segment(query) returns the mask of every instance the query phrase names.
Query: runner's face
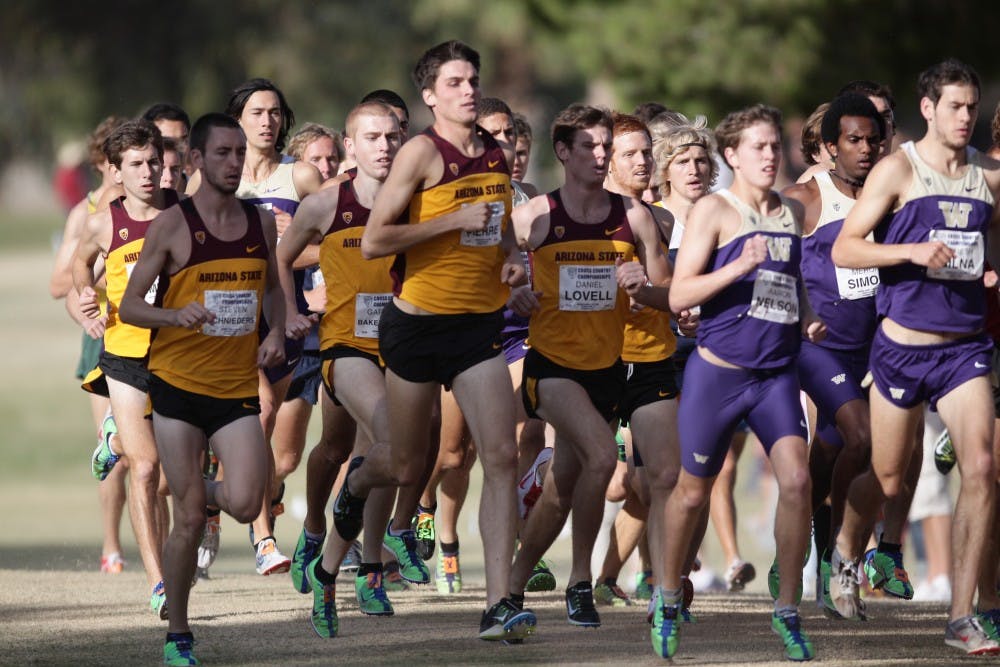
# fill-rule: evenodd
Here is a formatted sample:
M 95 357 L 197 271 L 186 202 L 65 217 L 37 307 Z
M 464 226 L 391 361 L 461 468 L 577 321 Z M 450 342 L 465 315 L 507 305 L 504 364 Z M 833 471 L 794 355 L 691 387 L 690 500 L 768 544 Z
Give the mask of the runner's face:
M 698 146 L 690 146 L 676 156 L 667 168 L 666 180 L 669 184 L 671 194 L 675 193 L 686 200 L 692 203 L 707 194 L 710 186 L 711 164 L 711 158 L 705 148 Z
M 961 149 L 969 144 L 978 113 L 979 95 L 973 86 L 961 84 L 951 84 L 943 86 L 940 98 L 935 106 L 927 97 L 921 101 L 921 109 L 929 123 L 929 127 L 935 134 L 941 143 L 950 149 Z
M 840 134 L 837 144 L 827 147 L 835 157 L 834 162 L 837 173 L 856 181 L 863 181 L 868 175 L 880 155 L 882 144 L 879 128 L 873 119 L 861 116 L 843 116 L 840 121 Z
M 638 197 L 648 188 L 652 173 L 653 165 L 651 141 L 648 135 L 644 132 L 630 132 L 613 138 L 612 153 L 609 168 L 609 179 L 633 196 Z
M 241 179 L 246 151 L 246 137 L 241 129 L 225 127 L 213 127 L 207 139 L 204 154 L 196 150 L 192 150 L 192 161 L 195 167 L 201 169 L 204 181 L 212 186 L 223 194 L 233 194 L 237 191 Z
M 160 131 L 162 136 L 174 139 L 181 144 L 181 150 L 187 150 L 188 128 L 182 121 L 176 120 L 160 119 L 153 122 Z
M 160 177 L 163 169 L 162 162 L 158 152 L 151 143 L 142 148 L 130 148 L 123 153 L 120 168 L 112 167 L 116 182 L 120 182 L 128 195 L 144 202 L 150 202 L 159 190 Z
M 512 120 L 508 114 L 498 113 L 488 116 L 478 118 L 477 123 L 495 139 L 504 153 L 509 169 L 512 169 L 514 158 L 514 148 L 515 132 Z
M 612 144 L 611 130 L 606 127 L 599 125 L 590 128 L 578 130 L 574 133 L 572 147 L 559 143 L 557 154 L 563 163 L 568 181 L 571 177 L 582 185 L 602 187 L 607 174 Z
M 354 137 L 348 139 L 359 170 L 379 181 L 384 181 L 388 175 L 393 160 L 401 144 L 401 135 L 399 130 L 398 119 L 394 116 L 389 116 L 365 114 L 358 117 Z
M 400 107 L 390 106 L 390 108 L 397 117 L 399 124 L 401 141 L 405 143 L 408 138 L 409 124 L 409 119 L 406 111 Z
M 180 155 L 175 151 L 165 151 L 163 159 L 163 167 L 160 182 L 161 189 L 170 189 L 179 190 L 182 182 L 182 165 Z
M 735 177 L 740 178 L 753 187 L 769 189 L 775 184 L 781 159 L 781 143 L 779 131 L 773 124 L 765 121 L 760 121 L 742 130 L 739 143 L 735 149 L 726 148 L 727 157 L 734 170 Z
M 440 118 L 471 127 L 476 122 L 477 108 L 481 95 L 478 72 L 470 62 L 463 60 L 453 60 L 442 64 L 432 89 L 423 90 L 424 101 L 431 107 L 436 118 Z
M 314 140 L 307 145 L 302 155 L 302 160 L 316 167 L 319 171 L 324 181 L 336 175 L 339 164 L 338 154 L 334 140 L 330 137 L 323 136 Z
M 240 117 L 239 122 L 245 133 L 247 143 L 255 149 L 262 152 L 269 152 L 274 150 L 282 120 L 282 112 L 279 98 L 275 92 L 267 90 L 261 90 L 253 93 L 247 100 Z
M 877 111 L 884 119 L 886 129 L 886 133 L 882 143 L 879 157 L 885 156 L 892 151 L 892 146 L 895 134 L 895 122 L 894 113 L 887 99 L 875 96 L 869 96 L 869 100 L 875 105 Z
M 515 145 L 515 156 L 511 171 L 511 176 L 512 180 L 520 182 L 525 178 L 530 157 L 531 143 L 527 138 L 518 138 Z

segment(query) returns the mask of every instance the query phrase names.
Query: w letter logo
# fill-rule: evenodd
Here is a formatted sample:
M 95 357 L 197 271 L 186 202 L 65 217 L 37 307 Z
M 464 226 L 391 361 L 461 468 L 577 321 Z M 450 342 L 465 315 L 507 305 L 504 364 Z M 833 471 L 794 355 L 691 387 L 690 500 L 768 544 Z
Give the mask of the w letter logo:
M 943 215 L 946 227 L 951 228 L 959 228 L 963 229 L 968 227 L 970 214 L 972 209 L 972 205 L 966 202 L 953 202 L 941 201 L 937 203 Z

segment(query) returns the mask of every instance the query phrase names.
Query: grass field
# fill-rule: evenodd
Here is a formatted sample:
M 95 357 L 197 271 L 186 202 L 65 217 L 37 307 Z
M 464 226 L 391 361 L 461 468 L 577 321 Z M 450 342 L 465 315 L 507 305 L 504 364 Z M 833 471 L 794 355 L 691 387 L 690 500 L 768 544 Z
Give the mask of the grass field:
M 0 331 L 6 381 L 0 391 L 0 456 L 0 507 L 6 508 L 0 532 L 0 664 L 152 664 L 158 661 L 164 626 L 148 611 L 144 580 L 127 518 L 121 526 L 129 568 L 118 577 L 97 574 L 100 540 L 95 483 L 89 474 L 89 455 L 93 445 L 87 401 L 72 376 L 79 348 L 79 332 L 46 290 L 52 255 L 47 242 L 58 222 L 49 220 L 0 225 L 8 239 L 0 247 L 0 302 L 5 316 Z M 539 637 L 522 647 L 485 646 L 473 638 L 483 601 L 482 554 L 475 527 L 476 493 L 472 492 L 460 526 L 467 593 L 446 599 L 429 590 L 395 595 L 397 615 L 394 619 L 366 619 L 357 612 L 348 580 L 340 582 L 341 638 L 325 643 L 314 636 L 308 622 L 309 599 L 292 591 L 286 576 L 266 578 L 255 576 L 245 528 L 225 519 L 222 550 L 213 580 L 199 584 L 192 595 L 192 618 L 203 661 L 212 664 L 363 664 L 654 663 L 641 608 L 605 612 L 605 628 L 588 632 L 567 626 L 559 593 L 528 599 L 540 616 Z M 739 489 L 742 546 L 761 574 L 747 595 L 700 597 L 694 608 L 703 621 L 686 629 L 678 664 L 759 663 L 781 660 L 780 646 L 769 631 L 763 577 L 773 553 L 764 490 L 749 486 L 750 474 L 743 474 Z M 958 658 L 942 645 L 943 606 L 876 602 L 876 620 L 866 624 L 837 624 L 823 619 L 810 604 L 804 606 L 807 625 L 825 662 L 860 664 L 944 664 Z M 292 550 L 301 524 L 295 517 L 296 499 L 304 495 L 304 475 L 299 471 L 289 480 L 286 501 L 293 510 L 278 522 L 277 538 L 286 551 Z M 568 568 L 568 539 L 561 539 L 551 551 L 561 588 Z M 702 551 L 706 564 L 723 568 L 713 536 Z M 755 463 L 746 455 L 741 470 L 748 472 Z M 318 424 L 314 419 L 309 440 L 314 443 Z

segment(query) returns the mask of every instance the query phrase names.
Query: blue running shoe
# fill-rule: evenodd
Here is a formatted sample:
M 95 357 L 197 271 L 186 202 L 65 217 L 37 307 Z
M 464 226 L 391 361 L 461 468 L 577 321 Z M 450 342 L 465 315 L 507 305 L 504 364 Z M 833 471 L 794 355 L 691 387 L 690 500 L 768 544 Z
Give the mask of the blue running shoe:
M 111 449 L 111 438 L 118 433 L 114 417 L 109 413 L 102 422 L 100 440 L 92 456 L 92 475 L 101 482 L 109 475 L 121 457 Z
M 390 530 L 391 521 L 383 537 L 383 543 L 386 549 L 393 553 L 400 566 L 400 573 L 403 578 L 411 583 L 422 584 L 429 583 L 431 576 L 428 567 L 417 552 L 417 540 L 415 531 L 411 529 L 404 530 L 401 535 L 393 535 Z
M 317 540 L 308 537 L 304 528 L 300 535 L 292 560 L 292 564 L 290 573 L 293 586 L 297 591 L 303 594 L 309 593 L 311 589 L 306 572 L 308 566 L 321 552 L 325 535 Z
M 810 640 L 801 628 L 798 612 L 787 615 L 773 614 L 771 623 L 773 631 L 781 637 L 785 648 L 786 657 L 793 661 L 808 661 L 814 657 L 814 650 Z
M 504 598 L 483 613 L 480 626 L 479 639 L 491 641 L 501 641 L 509 643 L 520 643 L 528 636 L 534 633 L 537 619 L 532 610 L 520 608 L 508 599 Z
M 315 573 L 316 568 L 321 564 L 322 555 L 318 555 L 309 565 L 307 569 L 307 578 L 313 593 L 313 606 L 311 614 L 312 625 L 317 635 L 323 638 L 332 638 L 336 636 L 339 628 L 339 621 L 336 608 L 336 583 L 324 584 L 320 582 Z
M 200 664 L 193 652 L 194 639 L 190 633 L 180 633 L 174 634 L 168 633 L 163 652 L 164 656 L 163 664 L 173 666 L 182 667 L 196 665 Z
M 675 655 L 679 644 L 680 604 L 662 604 L 658 594 L 653 601 L 655 605 L 650 635 L 654 653 L 661 658 L 669 659 Z

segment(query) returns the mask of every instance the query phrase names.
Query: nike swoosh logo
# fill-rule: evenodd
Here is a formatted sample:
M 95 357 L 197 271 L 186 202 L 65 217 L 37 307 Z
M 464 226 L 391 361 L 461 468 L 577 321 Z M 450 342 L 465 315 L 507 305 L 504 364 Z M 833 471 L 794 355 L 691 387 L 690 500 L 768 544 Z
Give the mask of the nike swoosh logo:
M 617 227 L 611 230 L 604 230 L 604 235 L 609 237 L 615 234 L 622 229 L 622 225 Z
M 251 254 L 257 250 L 260 246 L 259 243 L 258 245 L 250 246 L 246 246 L 246 253 Z
M 288 366 L 292 366 L 298 362 L 300 358 L 301 357 L 294 357 L 294 358 L 287 360 L 286 365 Z
M 243 402 L 241 407 L 248 409 L 256 409 L 256 406 L 245 402 Z
M 987 365 L 977 361 L 978 362 L 974 362 L 974 366 L 979 369 L 984 369 L 990 367 Z
M 497 343 L 493 343 L 491 347 L 495 350 L 499 350 L 501 348 L 501 344 Z
M 975 190 L 977 188 L 974 186 L 970 187 L 966 187 L 965 190 L 967 192 L 971 192 Z
M 492 169 L 492 168 L 496 167 L 499 163 L 499 159 L 495 161 L 488 161 L 488 168 Z
M 669 396 L 671 392 L 658 391 L 658 396 L 662 398 L 667 397 Z

